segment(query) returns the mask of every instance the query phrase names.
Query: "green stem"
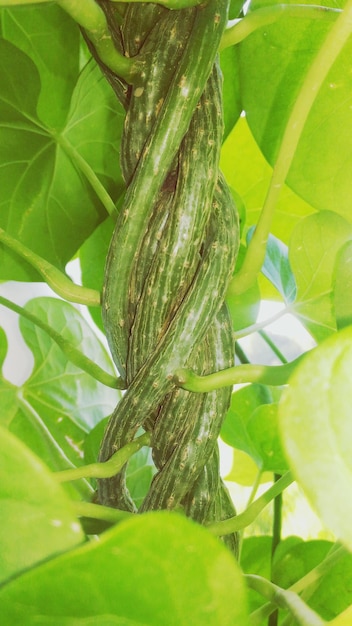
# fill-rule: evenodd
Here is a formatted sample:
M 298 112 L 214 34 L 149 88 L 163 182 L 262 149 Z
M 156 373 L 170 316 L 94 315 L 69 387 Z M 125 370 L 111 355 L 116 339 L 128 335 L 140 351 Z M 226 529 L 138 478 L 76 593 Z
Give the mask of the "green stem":
M 255 382 L 275 386 L 280 386 L 286 384 L 290 376 L 304 356 L 302 355 L 291 362 L 278 366 L 247 364 L 235 366 L 215 373 L 203 376 L 198 375 L 191 370 L 185 369 L 179 369 L 174 373 L 173 380 L 176 385 L 186 390 L 196 393 L 205 393 L 228 386 L 238 384 L 251 383 Z
M 238 515 L 219 522 L 213 522 L 207 526 L 208 529 L 213 535 L 220 536 L 236 532 L 250 525 L 258 516 L 265 507 L 294 481 L 291 472 L 287 472 L 277 481 L 261 496 L 256 500 L 242 513 Z
M 248 587 L 254 590 L 269 600 L 278 607 L 284 609 L 289 610 L 292 615 L 300 626 L 326 626 L 327 622 L 324 620 L 303 601 L 300 596 L 290 590 L 283 589 L 262 577 L 254 575 L 245 575 L 245 577 Z
M 276 550 L 281 540 L 282 520 L 282 492 L 274 498 L 273 505 L 273 528 L 271 552 L 271 570 L 272 572 L 273 561 Z M 269 616 L 268 626 L 278 626 L 278 609 Z M 274 481 L 276 482 L 280 479 L 280 475 L 276 474 L 274 476 Z
M 282 4 L 264 7 L 250 12 L 243 18 L 230 21 L 224 33 L 221 43 L 220 49 L 235 45 L 241 42 L 258 29 L 272 24 L 284 17 L 303 19 L 316 19 L 335 18 L 337 14 L 341 13 L 341 9 L 316 5 L 297 4 L 297 5 Z
M 38 272 L 53 291 L 58 295 L 67 301 L 73 302 L 90 306 L 100 306 L 100 296 L 99 291 L 74 284 L 68 276 L 43 258 L 38 255 L 16 239 L 0 228 L 0 242 L 27 262 Z
M 144 446 L 150 445 L 151 437 L 151 433 L 145 433 L 116 452 L 108 461 L 100 463 L 95 463 L 80 467 L 61 471 L 54 474 L 55 477 L 58 482 L 64 482 L 77 480 L 83 478 L 110 478 L 116 475 L 126 463 L 130 457 Z
M 235 344 L 235 355 L 239 360 L 241 364 L 249 364 L 250 362 L 247 356 L 242 348 L 237 341 Z
M 109 507 L 82 501 L 72 501 L 71 504 L 77 516 L 95 519 L 105 521 L 114 524 L 129 519 L 135 515 L 129 512 Z
M 67 340 L 58 332 L 35 315 L 4 297 L 0 296 L 0 304 L 10 309 L 16 313 L 27 319 L 42 330 L 55 342 L 65 355 L 69 361 L 81 369 L 106 386 L 116 389 L 125 389 L 124 381 L 112 375 L 104 370 L 98 365 L 87 357 L 74 346 L 71 342 Z
M 111 217 L 116 220 L 118 213 L 116 206 L 110 195 L 94 171 L 84 158 L 79 153 L 64 136 L 57 133 L 53 133 L 53 137 L 57 144 L 64 150 L 71 160 L 83 174 L 86 178 L 99 199 L 106 210 Z
M 141 61 L 137 59 L 130 59 L 119 53 L 116 49 L 110 32 L 108 26 L 105 14 L 99 5 L 95 0 L 56 0 L 58 5 L 70 15 L 85 31 L 87 36 L 94 46 L 99 57 L 105 65 L 120 77 L 124 79 L 129 83 L 133 83 L 135 79 L 141 71 Z
M 242 266 L 231 282 L 228 292 L 234 295 L 239 295 L 248 289 L 255 281 L 262 267 L 265 257 L 267 242 L 273 217 L 280 193 L 289 172 L 300 139 L 308 117 L 319 91 L 331 68 L 351 34 L 352 28 L 352 0 L 349 0 L 328 33 L 326 38 L 311 65 L 307 73 L 288 120 L 275 165 L 264 205 Z

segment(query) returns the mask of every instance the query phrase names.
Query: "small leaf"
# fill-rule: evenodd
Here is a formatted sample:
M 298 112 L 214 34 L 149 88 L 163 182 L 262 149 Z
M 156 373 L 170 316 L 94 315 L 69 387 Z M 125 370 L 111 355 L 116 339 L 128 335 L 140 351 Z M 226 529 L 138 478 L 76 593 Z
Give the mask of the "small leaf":
M 244 580 L 236 561 L 223 545 L 204 529 L 176 514 L 158 512 L 136 517 L 104 533 L 100 539 L 51 561 L 15 580 L 0 591 L 2 617 L 5 623 L 20 623 L 24 626 L 33 623 L 34 616 L 40 615 L 45 623 L 46 616 L 50 619 L 94 617 L 99 624 L 101 616 L 113 615 L 119 618 L 121 624 L 137 623 L 152 626 L 205 626 L 231 626 L 235 624 L 248 625 Z
M 350 550 L 352 550 L 352 533 L 350 521 L 352 513 L 352 473 L 351 450 L 352 443 L 351 400 L 352 328 L 348 327 L 329 338 L 308 354 L 295 370 L 283 395 L 279 408 L 279 423 L 286 456 L 295 475 L 312 506 L 323 521 Z
M 238 484 L 244 486 L 252 487 L 254 483 L 258 480 L 258 474 L 260 470 L 251 456 L 241 450 L 235 449 L 233 450 L 232 465 L 228 474 L 226 475 L 225 480 L 237 483 Z M 260 477 L 259 483 L 264 484 L 272 481 L 272 472 L 263 472 Z
M 0 492 L 2 533 L 0 535 L 0 551 L 2 556 L 0 567 L 0 581 L 3 582 L 46 559 L 75 547 L 84 540 L 84 535 L 78 522 L 71 510 L 70 503 L 61 488 L 41 461 L 35 457 L 29 449 L 10 433 L 1 428 L 0 445 Z

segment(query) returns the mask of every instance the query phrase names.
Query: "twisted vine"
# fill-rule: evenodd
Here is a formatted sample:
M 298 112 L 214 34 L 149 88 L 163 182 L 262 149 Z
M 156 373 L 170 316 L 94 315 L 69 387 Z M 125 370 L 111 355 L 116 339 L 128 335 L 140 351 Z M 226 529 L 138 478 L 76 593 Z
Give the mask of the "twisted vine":
M 180 368 L 190 367 L 201 375 L 232 366 L 234 352 L 231 323 L 223 298 L 233 271 L 238 245 L 238 220 L 231 196 L 218 168 L 222 131 L 221 79 L 216 55 L 227 18 L 228 0 L 210 0 L 209 4 L 174 11 L 152 4 L 129 4 L 121 16 L 117 4 L 102 2 L 117 49 L 127 57 L 138 57 L 142 70 L 129 85 L 103 66 L 104 72 L 127 110 L 121 153 L 123 175 L 127 185 L 126 197 L 111 241 L 106 267 L 103 292 L 103 317 L 110 348 L 121 376 L 126 380 L 127 390 L 110 419 L 101 447 L 100 460 L 105 462 L 116 451 L 132 440 L 140 426 L 150 433 L 153 456 L 157 471 L 140 511 L 183 507 L 187 515 L 201 523 L 225 519 L 235 514 L 232 502 L 219 476 L 217 438 L 230 401 L 231 387 L 197 395 L 174 386 L 173 373 Z M 126 485 L 126 466 L 116 476 L 99 480 L 98 499 L 101 504 L 136 512 Z M 236 552 L 236 536 L 230 533 L 223 540 Z

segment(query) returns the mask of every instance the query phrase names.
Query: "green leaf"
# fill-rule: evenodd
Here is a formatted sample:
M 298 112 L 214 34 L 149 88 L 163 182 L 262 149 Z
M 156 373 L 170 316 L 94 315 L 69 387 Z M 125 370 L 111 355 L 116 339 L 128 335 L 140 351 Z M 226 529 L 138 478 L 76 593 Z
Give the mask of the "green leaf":
M 248 423 L 252 415 L 257 407 L 271 403 L 272 399 L 271 393 L 268 387 L 258 384 L 253 384 L 242 388 L 238 391 L 232 394 L 231 405 L 223 425 L 221 432 L 221 437 L 228 445 L 246 452 L 257 462 L 258 458 L 257 451 L 248 432 Z
M 34 617 L 40 615 L 44 623 L 46 619 L 88 618 L 94 617 L 100 623 L 100 616 L 115 616 L 119 618 L 118 624 L 134 623 L 152 626 L 205 626 L 231 626 L 235 624 L 248 625 L 244 582 L 236 562 L 224 546 L 204 529 L 186 519 L 174 514 L 159 512 L 136 517 L 103 534 L 100 539 L 51 561 L 15 580 L 0 591 L 2 617 L 5 623 L 20 623 L 24 626 L 33 623 Z
M 10 433 L 1 428 L 0 445 L 0 492 L 2 533 L 0 535 L 0 551 L 2 556 L 0 566 L 0 579 L 2 583 L 44 560 L 75 547 L 84 540 L 84 535 L 78 522 L 71 510 L 69 501 L 44 464 L 31 453 L 26 446 Z
M 118 160 L 120 138 L 123 122 L 123 115 L 112 90 L 94 63 L 89 63 L 79 76 L 71 97 L 70 108 L 65 127 L 58 131 L 47 125 L 37 117 L 37 105 L 41 90 L 39 73 L 31 59 L 15 46 L 4 40 L 0 40 L 0 82 L 2 86 L 0 100 L 0 174 L 1 200 L 0 226 L 31 249 L 58 267 L 63 269 L 82 243 L 106 216 L 106 209 L 113 210 L 113 200 L 119 196 L 123 187 Z M 32 280 L 39 278 L 27 263 L 8 253 L 2 245 L 0 261 L 1 279 Z
M 324 339 L 336 329 L 335 318 L 332 305 L 333 271 L 336 255 L 345 242 L 352 237 L 352 225 L 341 217 L 331 212 L 323 212 L 305 218 L 297 225 L 292 234 L 289 249 L 289 259 L 295 278 L 297 286 L 297 294 L 296 299 L 291 309 L 317 340 Z
M 48 3 L 40 6 L 20 7 L 3 8 L 0 13 L 2 26 L 2 37 L 16 46 L 32 59 L 39 73 L 41 88 L 38 100 L 37 114 L 45 125 L 59 129 L 63 127 L 69 110 L 72 92 L 77 79 L 79 68 L 79 50 L 80 34 L 76 23 L 57 5 Z
M 278 428 L 278 404 L 263 404 L 255 409 L 247 423 L 247 431 L 252 443 L 253 449 L 252 455 L 255 454 L 255 458 L 253 457 L 261 471 L 271 471 L 279 474 L 283 473 L 288 469 L 286 460 L 281 445 Z
M 303 17 L 296 19 L 283 15 L 279 21 L 259 29 L 239 45 L 239 57 L 243 105 L 249 125 L 255 138 L 269 163 L 274 164 L 288 118 L 308 69 L 336 18 L 336 13 L 326 11 L 320 19 Z M 294 191 L 317 209 L 335 211 L 349 219 L 350 215 L 350 136 L 352 131 L 350 110 L 352 102 L 352 77 L 349 70 L 352 51 L 351 38 L 334 64 L 316 98 L 301 137 L 287 181 Z M 323 5 L 335 7 L 344 3 L 330 0 Z M 251 9 L 261 8 L 264 4 L 258 1 L 251 4 Z M 310 0 L 305 4 L 314 4 L 314 0 Z
M 245 117 L 241 117 L 222 147 L 220 164 L 228 182 L 239 194 L 242 198 L 247 210 L 247 225 L 249 226 L 257 223 L 269 186 L 272 173 L 272 169 L 266 161 L 253 138 Z M 274 235 L 284 242 L 288 244 L 292 229 L 301 218 L 313 212 L 313 208 L 301 199 L 286 186 L 281 189 L 280 197 L 277 205 L 271 230 Z M 255 62 L 259 63 L 258 57 Z
M 350 417 L 351 407 L 350 395 L 351 387 L 350 379 L 352 363 L 352 328 L 348 327 L 332 336 L 308 354 L 296 369 L 291 378 L 289 386 L 284 393 L 279 408 L 279 420 L 282 439 L 288 461 L 298 481 L 304 490 L 309 501 L 327 527 L 352 551 L 352 534 L 350 521 L 352 513 L 352 465 L 351 461 L 352 425 Z
M 104 386 L 69 362 L 63 353 L 47 334 L 27 320 L 21 318 L 20 325 L 23 336 L 34 357 L 34 369 L 28 380 L 19 389 L 4 379 L 0 379 L 0 396 L 2 403 L 1 422 L 24 441 L 54 470 L 64 469 L 72 464 L 81 466 L 83 459 L 83 442 L 90 429 L 113 410 L 119 398 L 118 392 Z M 27 303 L 26 308 L 46 322 L 88 356 L 108 371 L 113 372 L 113 366 L 110 358 L 91 328 L 76 308 L 66 302 L 53 298 L 37 298 Z
M 339 330 L 347 326 L 352 324 L 352 242 L 348 242 L 337 252 L 333 275 L 333 309 L 335 314 L 337 329 Z

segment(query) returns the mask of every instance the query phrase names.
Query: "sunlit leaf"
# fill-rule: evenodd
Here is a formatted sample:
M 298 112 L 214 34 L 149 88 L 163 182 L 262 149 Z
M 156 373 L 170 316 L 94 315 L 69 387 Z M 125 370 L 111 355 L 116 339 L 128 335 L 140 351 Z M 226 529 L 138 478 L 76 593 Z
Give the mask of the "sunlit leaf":
M 0 550 L 1 554 L 0 569 L 0 579 L 2 583 L 19 573 L 59 553 L 70 549 L 83 542 L 84 536 L 80 526 L 71 509 L 69 500 L 43 463 L 21 442 L 10 433 L 1 428 L 0 445 L 0 494 L 1 516 Z
M 241 117 L 239 121 L 224 143 L 221 154 L 221 167 L 229 184 L 238 192 L 243 199 L 247 210 L 247 226 L 256 224 L 265 199 L 270 182 L 272 171 L 254 140 L 245 118 Z M 276 208 L 271 232 L 282 241 L 288 243 L 292 229 L 302 217 L 310 214 L 314 211 L 312 207 L 301 199 L 285 185 L 281 192 L 278 204 Z
M 292 375 L 289 385 L 284 393 L 279 407 L 280 429 L 287 458 L 298 481 L 302 487 L 309 501 L 327 527 L 352 550 L 352 534 L 350 521 L 352 513 L 352 474 L 351 451 L 352 442 L 351 401 L 352 329 L 349 327 L 332 336 L 308 354 Z
M 133 622 L 150 626 L 205 626 L 231 626 L 235 624 L 248 625 L 244 580 L 236 561 L 223 545 L 205 530 L 184 518 L 163 512 L 136 517 L 105 533 L 99 542 L 94 542 L 51 561 L 15 580 L 0 591 L 0 598 L 3 620 L 8 623 L 32 624 L 34 616 L 40 615 L 45 623 L 46 618 L 96 618 L 98 623 L 101 615 L 117 616 L 121 624 Z
M 239 449 L 233 449 L 232 458 L 232 464 L 229 472 L 225 477 L 226 481 L 234 482 L 243 486 L 251 486 L 258 480 L 259 472 L 257 465 L 251 456 Z M 272 472 L 263 472 L 261 475 L 259 480 L 260 484 L 270 482 L 272 481 Z
M 269 162 L 274 164 L 291 109 L 308 70 L 338 14 L 327 11 L 318 18 L 312 17 L 294 19 L 283 15 L 279 21 L 259 29 L 239 45 L 239 57 L 243 105 L 251 129 L 255 138 Z M 350 220 L 350 183 L 351 151 L 350 138 L 351 132 L 352 76 L 350 70 L 352 43 L 351 38 L 338 57 L 319 92 L 308 117 L 288 178 L 288 184 L 308 202 L 317 209 L 335 211 Z M 345 3 L 331 0 L 323 4 L 335 8 Z M 261 8 L 264 4 L 259 0 L 251 2 L 251 9 Z M 313 0 L 309 0 L 306 4 L 315 4 Z

